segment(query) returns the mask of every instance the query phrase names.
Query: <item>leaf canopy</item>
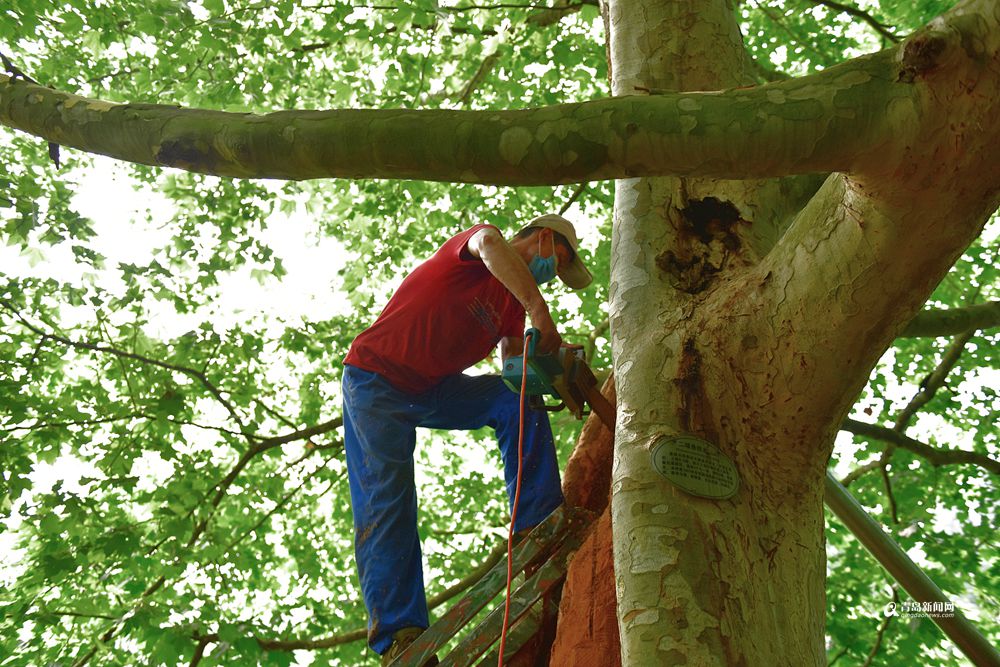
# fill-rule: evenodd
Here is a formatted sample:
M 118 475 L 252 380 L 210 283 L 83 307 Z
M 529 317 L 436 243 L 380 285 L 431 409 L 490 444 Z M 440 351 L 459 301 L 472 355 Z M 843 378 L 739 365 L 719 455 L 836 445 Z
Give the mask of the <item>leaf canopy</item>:
M 595 282 L 578 296 L 557 290 L 552 303 L 567 340 L 592 347 L 594 368 L 609 367 L 606 314 L 612 191 L 610 182 L 558 187 L 508 188 L 407 181 L 333 181 L 294 183 L 235 180 L 128 166 L 64 150 L 62 170 L 53 168 L 43 142 L 0 130 L 0 226 L 6 246 L 0 259 L 0 469 L 2 476 L 0 655 L 4 665 L 68 664 L 88 656 L 91 665 L 187 664 L 202 650 L 201 664 L 360 665 L 378 662 L 360 640 L 292 652 L 268 642 L 346 635 L 366 623 L 354 572 L 351 518 L 339 432 L 341 361 L 352 338 L 372 320 L 402 275 L 460 228 L 487 221 L 510 233 L 533 215 L 565 208 L 580 225 Z M 429 0 L 362 6 L 352 1 L 115 0 L 111 2 L 15 0 L 0 12 L 1 51 L 25 73 L 47 86 L 114 101 L 150 102 L 259 113 L 290 108 L 527 108 L 608 95 L 602 19 L 595 4 L 496 3 L 496 7 Z M 977 465 L 941 465 L 899 447 L 889 467 L 893 502 L 877 470 L 861 476 L 850 489 L 944 588 L 975 612 L 980 630 L 998 639 L 997 476 Z M 417 451 L 423 539 L 430 597 L 460 580 L 500 542 L 507 511 L 491 433 L 422 434 Z M 749 0 L 740 6 L 745 41 L 760 80 L 813 72 L 903 37 L 954 3 L 941 0 L 858 3 L 854 15 L 822 0 Z M 860 664 L 879 643 L 871 664 L 966 664 L 928 619 L 898 619 L 882 629 L 881 609 L 892 597 L 892 582 L 832 516 L 828 524 L 828 647 L 831 663 Z M 1000 457 L 997 338 L 996 328 L 972 334 L 955 368 L 905 432 L 929 445 Z M 853 413 L 856 419 L 889 427 L 945 355 L 947 338 L 901 338 L 873 374 Z M 996 260 L 1000 225 L 996 217 L 936 291 L 928 305 L 948 309 L 1000 299 Z M 840 477 L 883 454 L 886 441 L 843 434 L 832 464 Z M 553 422 L 564 464 L 580 426 L 561 414 Z M 321 285 L 307 273 L 309 251 L 336 267 Z M 276 307 L 296 293 L 306 295 L 291 308 Z M 233 293 L 247 295 L 233 313 Z

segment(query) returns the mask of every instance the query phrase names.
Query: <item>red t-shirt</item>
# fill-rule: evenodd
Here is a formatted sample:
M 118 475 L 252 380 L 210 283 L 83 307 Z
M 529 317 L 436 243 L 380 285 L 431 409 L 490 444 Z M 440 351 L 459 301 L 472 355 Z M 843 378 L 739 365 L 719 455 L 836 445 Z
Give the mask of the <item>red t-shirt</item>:
M 468 252 L 467 243 L 474 233 L 491 225 L 479 224 L 454 236 L 441 246 L 436 253 L 405 278 L 376 321 L 353 341 L 344 363 L 384 375 L 399 390 L 411 393 L 420 393 L 432 387 L 448 375 L 459 373 L 487 357 L 503 337 L 519 337 L 523 335 L 525 311 L 510 291 L 497 280 L 481 260 Z

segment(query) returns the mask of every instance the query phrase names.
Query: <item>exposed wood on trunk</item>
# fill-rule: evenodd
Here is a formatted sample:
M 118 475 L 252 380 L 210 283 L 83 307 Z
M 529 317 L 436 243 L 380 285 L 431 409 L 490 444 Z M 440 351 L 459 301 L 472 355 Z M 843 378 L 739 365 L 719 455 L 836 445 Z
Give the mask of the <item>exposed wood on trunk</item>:
M 582 507 L 598 514 L 602 513 L 607 506 L 610 492 L 611 467 L 613 444 L 613 435 L 596 415 L 592 415 L 585 424 L 580 436 L 568 463 L 563 479 L 563 492 L 567 503 L 572 506 Z M 616 399 L 613 375 L 605 383 L 602 389 L 602 393 L 614 406 Z
M 549 664 L 561 667 L 617 667 L 621 666 L 620 647 L 614 585 L 610 510 L 606 510 L 596 522 L 595 527 L 571 562 L 563 592 L 559 628 Z

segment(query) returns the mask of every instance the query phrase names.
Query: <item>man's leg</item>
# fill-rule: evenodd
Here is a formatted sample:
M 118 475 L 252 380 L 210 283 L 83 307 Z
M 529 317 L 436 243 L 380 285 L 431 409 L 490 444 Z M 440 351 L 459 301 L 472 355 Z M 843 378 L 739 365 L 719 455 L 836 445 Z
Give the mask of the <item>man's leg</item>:
M 410 396 L 395 389 L 380 375 L 345 365 L 343 378 L 345 450 L 355 528 L 355 551 L 362 591 L 369 616 L 368 643 L 379 655 L 388 649 L 394 632 L 405 627 L 428 627 L 428 616 L 424 588 L 420 546 L 417 530 L 417 506 L 414 478 L 413 454 L 415 443 L 414 424 L 421 409 Z
M 447 378 L 427 394 L 433 398 L 426 417 L 417 425 L 429 428 L 470 430 L 490 426 L 496 433 L 504 465 L 509 504 L 512 509 L 516 485 L 518 462 L 519 394 L 510 390 L 498 375 L 477 376 L 455 375 Z M 535 526 L 563 502 L 558 465 L 547 412 L 525 408 L 522 489 L 515 526 L 516 531 Z

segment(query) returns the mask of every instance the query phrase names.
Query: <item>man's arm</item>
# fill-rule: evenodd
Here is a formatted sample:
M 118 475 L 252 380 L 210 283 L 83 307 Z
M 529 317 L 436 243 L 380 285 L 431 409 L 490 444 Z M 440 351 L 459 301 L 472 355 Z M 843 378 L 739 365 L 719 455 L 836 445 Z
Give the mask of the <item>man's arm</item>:
M 491 227 L 485 227 L 477 232 L 468 240 L 467 247 L 472 255 L 482 260 L 487 268 L 514 296 L 522 305 L 533 326 L 540 331 L 541 339 L 537 347 L 538 353 L 544 354 L 557 352 L 562 341 L 546 304 L 531 273 L 521 257 L 502 237 L 497 230 Z

